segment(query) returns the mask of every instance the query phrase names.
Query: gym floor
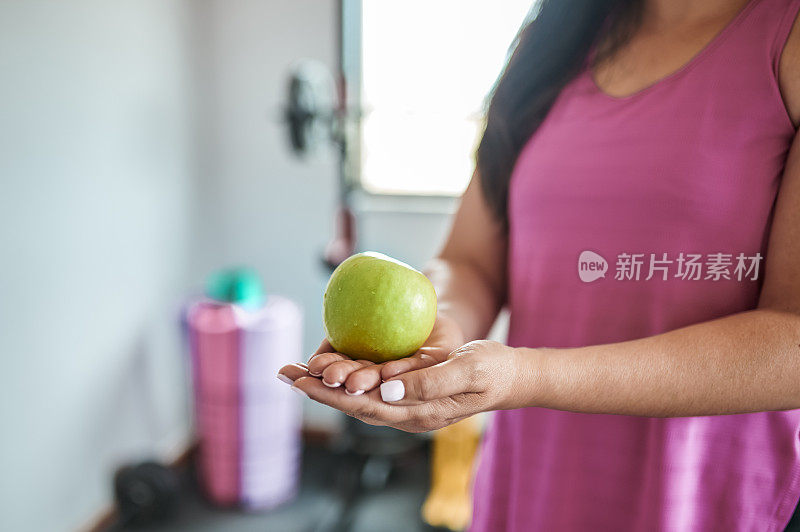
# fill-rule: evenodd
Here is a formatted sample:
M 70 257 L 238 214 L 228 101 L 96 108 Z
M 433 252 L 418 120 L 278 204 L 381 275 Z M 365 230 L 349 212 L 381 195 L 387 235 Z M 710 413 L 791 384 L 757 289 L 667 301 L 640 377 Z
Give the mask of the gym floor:
M 299 494 L 293 501 L 271 511 L 263 513 L 250 513 L 215 508 L 205 501 L 195 481 L 195 475 L 190 466 L 181 472 L 181 500 L 175 516 L 169 522 L 155 526 L 125 527 L 121 530 L 161 532 L 198 532 L 215 531 L 238 532 L 258 531 L 303 532 L 404 532 L 431 531 L 420 520 L 420 509 L 427 492 L 429 477 L 427 446 L 421 447 L 393 460 L 387 481 L 377 480 L 383 487 L 353 489 L 353 471 L 362 471 L 361 480 L 369 483 L 369 465 L 365 468 L 348 466 L 360 462 L 358 457 L 341 455 L 323 446 L 307 446 L 304 452 L 301 487 Z M 357 493 L 349 505 L 343 501 L 342 493 Z M 389 470 L 385 462 L 371 469 Z

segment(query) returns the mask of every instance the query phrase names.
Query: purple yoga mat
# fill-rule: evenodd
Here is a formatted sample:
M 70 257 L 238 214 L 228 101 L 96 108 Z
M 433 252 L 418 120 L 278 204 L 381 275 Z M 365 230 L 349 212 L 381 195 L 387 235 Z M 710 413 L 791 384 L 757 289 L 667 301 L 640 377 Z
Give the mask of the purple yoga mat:
M 297 396 L 283 383 L 275 378 L 280 367 L 302 359 L 301 314 L 297 306 L 287 299 L 272 295 L 268 300 L 264 308 L 258 312 L 239 314 L 244 331 L 241 340 L 242 355 L 241 378 L 243 397 L 242 419 L 241 476 L 241 498 L 244 505 L 251 508 L 271 507 L 293 496 L 296 490 L 300 440 L 301 406 Z

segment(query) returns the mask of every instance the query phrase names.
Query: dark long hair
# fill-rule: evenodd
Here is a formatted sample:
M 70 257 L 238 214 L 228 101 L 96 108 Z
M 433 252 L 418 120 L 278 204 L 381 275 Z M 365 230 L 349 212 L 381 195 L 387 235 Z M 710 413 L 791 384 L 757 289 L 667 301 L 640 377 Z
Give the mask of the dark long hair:
M 509 60 L 489 96 L 487 109 L 485 130 L 476 152 L 476 163 L 486 201 L 493 213 L 505 224 L 507 220 L 508 193 L 511 174 L 521 149 L 543 121 L 559 93 L 586 65 L 593 50 L 591 61 L 595 64 L 607 58 L 629 38 L 641 21 L 643 0 L 541 0 L 518 34 Z

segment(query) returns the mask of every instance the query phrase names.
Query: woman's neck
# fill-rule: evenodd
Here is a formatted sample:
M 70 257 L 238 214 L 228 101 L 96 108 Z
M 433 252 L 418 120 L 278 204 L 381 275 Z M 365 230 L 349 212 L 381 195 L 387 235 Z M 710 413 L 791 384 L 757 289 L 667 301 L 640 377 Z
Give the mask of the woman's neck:
M 677 25 L 692 25 L 719 18 L 730 18 L 743 9 L 749 0 L 645 0 L 642 23 L 645 27 L 654 29 L 656 28 L 673 27 Z

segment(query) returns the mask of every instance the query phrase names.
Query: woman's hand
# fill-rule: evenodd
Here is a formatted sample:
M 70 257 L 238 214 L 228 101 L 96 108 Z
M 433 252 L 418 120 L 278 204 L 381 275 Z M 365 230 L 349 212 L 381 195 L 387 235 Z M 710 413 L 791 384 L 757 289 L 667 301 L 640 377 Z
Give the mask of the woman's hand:
M 464 343 L 463 334 L 454 320 L 441 315 L 437 317 L 432 331 L 425 343 L 414 355 L 406 358 L 377 364 L 364 360 L 354 360 L 343 354 L 334 351 L 326 338 L 308 362 L 308 369 L 311 376 L 321 377 L 323 384 L 331 388 L 343 386 L 348 395 L 359 395 L 374 389 L 382 382 L 402 373 L 430 366 L 445 360 L 450 353 Z
M 281 380 L 292 381 L 293 389 L 321 403 L 328 405 L 369 424 L 389 426 L 409 432 L 423 432 L 437 429 L 479 412 L 500 409 L 521 407 L 515 393 L 522 388 L 517 384 L 526 372 L 520 366 L 521 360 L 517 350 L 496 342 L 482 340 L 469 343 L 448 354 L 443 362 L 402 373 L 387 380 L 377 389 L 355 396 L 332 388 L 310 374 L 309 370 L 300 365 L 286 366 L 280 370 Z M 410 364 L 423 365 L 422 361 Z

